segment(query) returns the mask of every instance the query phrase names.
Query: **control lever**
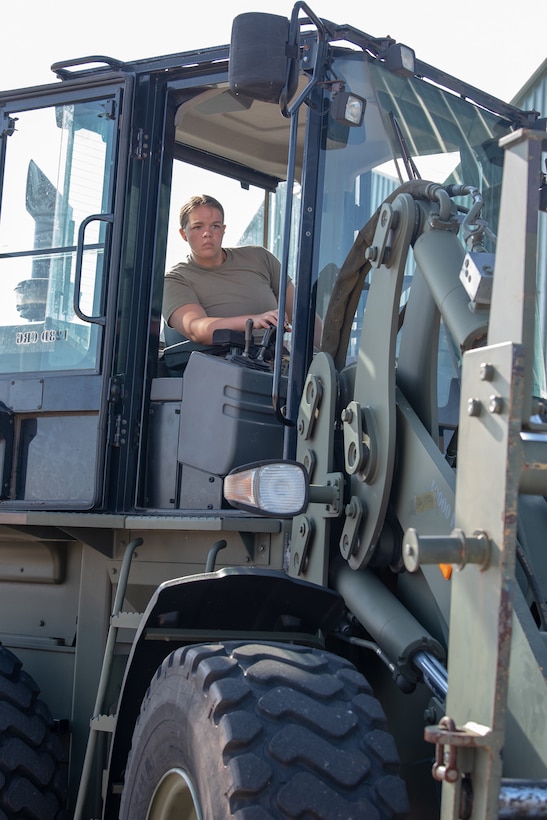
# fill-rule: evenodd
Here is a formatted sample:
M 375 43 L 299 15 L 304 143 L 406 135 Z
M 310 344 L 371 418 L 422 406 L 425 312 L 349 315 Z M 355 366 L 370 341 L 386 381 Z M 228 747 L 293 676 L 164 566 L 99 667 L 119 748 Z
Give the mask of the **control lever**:
M 256 357 L 257 361 L 263 361 L 265 353 L 269 346 L 274 342 L 277 329 L 275 325 L 269 323 L 269 327 L 265 330 L 259 350 Z
M 246 358 L 249 357 L 249 353 L 251 341 L 252 340 L 254 324 L 253 319 L 249 317 L 246 321 L 245 328 L 245 344 L 244 349 L 241 355 Z

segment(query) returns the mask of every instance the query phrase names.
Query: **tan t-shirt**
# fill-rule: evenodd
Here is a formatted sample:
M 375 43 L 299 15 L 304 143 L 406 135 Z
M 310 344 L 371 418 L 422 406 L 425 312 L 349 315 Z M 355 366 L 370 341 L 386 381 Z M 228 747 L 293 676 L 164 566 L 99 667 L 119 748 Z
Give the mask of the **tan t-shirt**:
M 219 267 L 207 268 L 197 265 L 191 258 L 174 266 L 165 276 L 163 303 L 163 314 L 166 321 L 178 307 L 188 304 L 200 304 L 208 316 L 219 317 L 228 317 L 260 313 L 277 308 L 279 290 L 280 264 L 278 259 L 265 248 L 258 246 L 246 246 L 226 249 L 226 259 Z

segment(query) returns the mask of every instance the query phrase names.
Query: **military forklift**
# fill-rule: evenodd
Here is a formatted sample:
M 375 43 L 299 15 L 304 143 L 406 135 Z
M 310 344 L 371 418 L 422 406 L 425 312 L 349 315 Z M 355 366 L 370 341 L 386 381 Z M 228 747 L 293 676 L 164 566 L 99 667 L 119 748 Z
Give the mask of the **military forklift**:
M 0 93 L 0 818 L 115 820 L 318 818 L 326 820 L 477 820 L 547 816 L 547 396 L 544 348 L 547 320 L 545 278 L 537 270 L 537 236 L 547 206 L 545 121 L 537 112 L 520 110 L 421 61 L 410 46 L 320 18 L 302 1 L 289 15 L 248 13 L 235 18 L 230 45 L 127 62 L 98 54 L 54 63 L 55 82 Z M 164 270 L 185 249 L 171 244 L 181 203 L 202 190 L 224 201 L 229 221 L 243 223 L 236 241 L 267 246 L 281 259 L 280 312 L 289 278 L 296 291 L 292 332 L 269 335 L 257 352 L 246 334 L 220 331 L 208 349 L 171 335 L 161 315 Z M 324 322 L 321 348 L 312 345 L 315 314 Z

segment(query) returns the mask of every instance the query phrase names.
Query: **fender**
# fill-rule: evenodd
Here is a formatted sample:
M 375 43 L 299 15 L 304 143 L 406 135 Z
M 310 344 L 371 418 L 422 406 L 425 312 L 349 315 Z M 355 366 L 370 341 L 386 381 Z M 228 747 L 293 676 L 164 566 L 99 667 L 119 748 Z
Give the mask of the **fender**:
M 159 586 L 144 613 L 130 652 L 122 685 L 110 757 L 104 817 L 116 817 L 119 794 L 134 727 L 145 692 L 155 672 L 166 656 L 180 646 L 191 643 L 208 643 L 241 637 L 244 641 L 292 641 L 317 645 L 322 640 L 317 633 L 331 630 L 345 611 L 342 597 L 335 591 L 289 577 L 282 572 L 250 567 L 234 567 L 171 580 Z

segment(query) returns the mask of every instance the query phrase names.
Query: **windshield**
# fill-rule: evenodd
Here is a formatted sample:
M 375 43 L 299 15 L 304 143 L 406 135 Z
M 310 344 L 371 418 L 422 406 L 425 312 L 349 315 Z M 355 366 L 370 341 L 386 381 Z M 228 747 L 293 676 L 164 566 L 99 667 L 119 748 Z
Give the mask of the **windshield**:
M 431 84 L 414 78 L 401 78 L 385 70 L 382 66 L 364 59 L 361 52 L 339 52 L 333 66 L 336 77 L 344 81 L 348 90 L 366 99 L 364 123 L 360 128 L 345 127 L 331 121 L 327 130 L 323 155 L 322 217 L 318 258 L 318 303 L 320 311 L 324 313 L 336 277 L 359 231 L 382 202 L 403 182 L 413 178 L 421 178 L 442 184 L 456 182 L 475 186 L 484 198 L 483 216 L 495 234 L 497 226 L 502 172 L 502 153 L 497 140 L 511 129 L 509 122 Z M 356 313 L 348 357 L 356 355 L 365 294 Z M 413 264 L 409 260 L 408 277 L 412 275 Z
M 496 233 L 503 162 L 503 152 L 498 143 L 500 138 L 510 130 L 510 123 L 475 106 L 462 98 L 416 79 L 404 80 L 375 66 L 370 66 L 372 78 L 376 87 L 377 103 L 381 112 L 394 148 L 395 158 L 382 169 L 390 175 L 395 172 L 402 183 L 409 177 L 409 166 L 422 178 L 441 183 L 457 183 L 475 186 L 481 193 L 484 201 L 482 215 Z

